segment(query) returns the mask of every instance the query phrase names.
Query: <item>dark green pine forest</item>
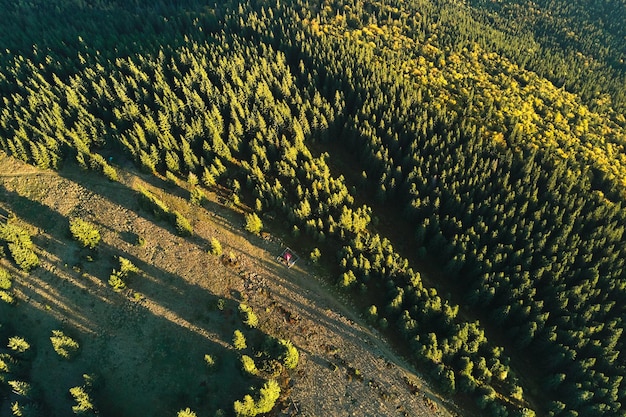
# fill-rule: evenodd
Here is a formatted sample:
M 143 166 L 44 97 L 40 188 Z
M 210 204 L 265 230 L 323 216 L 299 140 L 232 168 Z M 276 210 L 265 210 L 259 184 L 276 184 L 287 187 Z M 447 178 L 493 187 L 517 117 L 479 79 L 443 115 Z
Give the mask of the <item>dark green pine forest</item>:
M 117 180 L 115 162 L 125 157 L 145 172 L 184 178 L 197 177 L 202 186 L 242 187 L 242 198 L 259 213 L 281 218 L 295 238 L 315 240 L 338 285 L 359 307 L 372 323 L 409 353 L 411 360 L 442 392 L 483 416 L 548 416 L 563 417 L 626 416 L 626 347 L 623 332 L 626 321 L 626 206 L 626 3 L 622 0 L 457 1 L 453 0 L 283 0 L 238 2 L 77 0 L 1 1 L 0 35 L 0 148 L 14 157 L 46 169 L 76 164 Z M 427 282 L 425 269 L 437 273 Z

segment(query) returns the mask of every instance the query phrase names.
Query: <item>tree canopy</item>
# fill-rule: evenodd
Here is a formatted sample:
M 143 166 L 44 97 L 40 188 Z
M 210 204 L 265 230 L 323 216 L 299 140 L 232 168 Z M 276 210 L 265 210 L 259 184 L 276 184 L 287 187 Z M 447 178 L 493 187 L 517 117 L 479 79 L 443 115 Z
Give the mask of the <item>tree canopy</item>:
M 192 0 L 173 2 L 78 2 L 62 0 L 44 4 L 3 1 L 0 62 L 0 148 L 15 157 L 46 169 L 73 163 L 116 180 L 115 158 L 127 158 L 146 173 L 187 180 L 192 187 L 226 187 L 236 204 L 241 197 L 258 211 L 245 216 L 245 229 L 256 234 L 264 227 L 259 213 L 279 214 L 293 231 L 301 231 L 325 250 L 339 248 L 336 281 L 357 301 L 366 298 L 372 320 L 403 338 L 415 362 L 425 367 L 447 393 L 466 392 L 487 415 L 531 415 L 536 412 L 559 417 L 625 415 L 624 360 L 625 277 L 626 91 L 623 2 L 544 1 L 530 2 L 355 0 L 208 3 Z M 0 239 L 25 271 L 38 265 L 29 235 L 9 224 L 0 227 Z M 417 258 L 438 266 L 452 284 L 470 313 L 462 314 L 449 295 L 425 284 L 414 263 Z M 147 189 L 139 192 L 153 212 L 170 220 L 181 235 L 193 235 L 192 224 Z M 257 401 L 248 395 L 234 408 L 239 416 L 265 409 L 277 399 L 276 389 L 266 386 Z M 538 375 L 527 391 L 511 363 L 517 357 L 534 358 Z M 78 218 L 69 227 L 85 247 L 96 247 L 100 238 L 98 231 Z M 409 231 L 410 241 L 393 243 L 381 218 Z M 494 328 L 512 342 L 506 349 L 493 343 L 488 330 Z M 241 331 L 233 344 L 246 346 Z M 402 242 L 406 260 L 394 246 Z

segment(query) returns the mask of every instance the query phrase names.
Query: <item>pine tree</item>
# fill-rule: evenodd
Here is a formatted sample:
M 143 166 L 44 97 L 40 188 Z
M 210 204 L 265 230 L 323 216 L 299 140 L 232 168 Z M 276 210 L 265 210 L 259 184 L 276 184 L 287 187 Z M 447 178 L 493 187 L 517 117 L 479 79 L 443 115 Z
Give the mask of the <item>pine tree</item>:
M 245 214 L 245 230 L 251 233 L 255 234 L 259 234 L 263 228 L 263 224 L 259 216 L 255 213 Z

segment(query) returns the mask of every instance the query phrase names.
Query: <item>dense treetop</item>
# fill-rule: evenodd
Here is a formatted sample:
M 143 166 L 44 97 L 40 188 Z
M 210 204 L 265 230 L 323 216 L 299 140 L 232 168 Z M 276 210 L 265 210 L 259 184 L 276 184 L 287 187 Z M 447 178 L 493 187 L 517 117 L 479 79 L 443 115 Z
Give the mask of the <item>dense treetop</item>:
M 243 2 L 209 5 L 192 0 L 176 2 L 55 1 L 44 4 L 1 2 L 8 16 L 0 31 L 5 50 L 0 53 L 0 147 L 14 156 L 40 166 L 58 168 L 72 160 L 116 180 L 115 166 L 107 157 L 124 155 L 145 171 L 189 179 L 193 186 L 228 185 L 237 202 L 243 183 L 257 213 L 281 213 L 296 236 L 301 229 L 328 248 L 338 248 L 338 283 L 358 299 L 375 299 L 367 311 L 372 321 L 403 336 L 417 364 L 424 365 L 447 393 L 468 393 L 487 415 L 624 416 L 626 397 L 623 329 L 626 304 L 624 213 L 626 177 L 626 142 L 623 5 L 618 1 L 607 15 L 605 5 L 556 1 L 519 5 L 513 2 L 394 1 L 355 0 Z M 376 208 L 387 202 L 410 223 L 416 240 L 407 243 L 415 257 L 430 258 L 444 271 L 474 313 L 459 314 L 459 307 L 422 282 L 421 276 L 394 249 L 391 240 L 376 233 Z M 479 316 L 506 334 L 519 357 L 537 358 L 538 380 L 521 382 L 506 350 L 491 343 Z M 348 150 L 354 158 L 342 162 L 362 172 L 361 179 L 333 164 L 337 150 Z M 146 191 L 154 212 L 170 216 L 179 228 L 183 220 Z

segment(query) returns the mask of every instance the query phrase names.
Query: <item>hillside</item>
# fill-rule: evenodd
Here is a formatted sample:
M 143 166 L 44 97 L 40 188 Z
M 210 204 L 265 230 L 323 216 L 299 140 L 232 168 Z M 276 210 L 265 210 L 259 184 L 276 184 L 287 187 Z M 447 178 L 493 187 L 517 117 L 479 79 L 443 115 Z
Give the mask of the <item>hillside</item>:
M 81 383 L 83 373 L 96 375 L 100 382 L 93 391 L 93 401 L 101 415 L 131 416 L 144 415 L 175 415 L 177 410 L 190 407 L 199 415 L 232 414 L 232 403 L 244 396 L 246 384 L 259 384 L 259 378 L 241 373 L 231 339 L 234 329 L 244 330 L 249 341 L 260 337 L 238 319 L 237 306 L 242 300 L 256 312 L 259 322 L 257 333 L 293 341 L 301 355 L 296 369 L 282 375 L 281 415 L 396 415 L 400 411 L 412 416 L 429 415 L 435 408 L 441 416 L 448 416 L 437 397 L 405 361 L 397 356 L 370 327 L 366 326 L 337 300 L 336 295 L 314 274 L 317 269 L 304 261 L 290 270 L 274 260 L 283 248 L 279 238 L 268 234 L 263 238 L 244 232 L 241 208 L 223 206 L 218 195 L 211 193 L 201 207 L 191 207 L 175 193 L 184 190 L 128 171 L 120 171 L 121 181 L 114 183 L 95 175 L 68 168 L 55 173 L 33 168 L 1 155 L 0 173 L 2 209 L 21 216 L 9 221 L 29 230 L 41 264 L 29 274 L 15 270 L 5 258 L 1 268 L 11 271 L 13 305 L 2 304 L 2 339 L 18 334 L 30 343 L 33 352 L 23 359 L 29 368 L 8 375 L 26 379 L 39 394 L 25 398 L 12 394 L 2 400 L 0 415 L 11 415 L 10 404 L 38 404 L 42 415 L 67 416 L 73 404 L 67 390 Z M 166 222 L 156 220 L 149 210 L 141 209 L 136 189 L 143 186 L 168 195 L 166 202 L 180 207 L 194 224 L 195 236 L 190 240 L 178 236 Z M 95 250 L 84 249 L 69 236 L 68 219 L 78 216 L 97 225 L 103 238 Z M 49 340 L 51 330 L 60 328 L 80 342 L 79 354 L 69 362 L 56 355 Z M 108 281 L 120 255 L 140 268 L 122 291 L 115 291 Z M 233 254 L 233 262 L 206 252 L 209 239 L 218 238 L 226 255 Z M 213 369 L 202 358 L 209 353 L 217 363 Z
M 625 238 L 626 138 L 623 3 L 563 2 L 349 1 L 229 2 L 211 5 L 191 0 L 172 2 L 62 1 L 2 4 L 9 17 L 0 32 L 6 50 L 0 54 L 0 148 L 14 157 L 43 169 L 74 172 L 78 169 L 99 172 L 107 189 L 120 189 L 107 213 L 147 211 L 181 236 L 178 241 L 199 244 L 205 252 L 215 246 L 193 208 L 213 200 L 245 213 L 246 228 L 255 234 L 264 222 L 270 232 L 279 231 L 346 301 L 380 331 L 462 414 L 502 416 L 624 416 L 626 364 L 623 359 L 626 286 L 624 273 Z M 39 269 L 27 233 L 4 231 L 7 260 L 36 276 Z M 264 360 L 284 361 L 290 351 L 268 344 L 257 352 Z M 159 256 L 181 256 L 177 247 L 163 248 L 139 269 L 154 269 Z M 122 290 L 126 272 L 112 271 L 111 287 Z M 141 169 L 141 183 L 128 182 L 133 169 Z M 247 259 L 251 264 L 269 256 L 258 252 Z M 227 255 L 226 265 L 237 266 L 237 257 Z M 82 224 L 86 240 L 96 233 Z M 110 237 L 112 252 L 122 243 Z M 135 191 L 122 199 L 124 186 Z M 241 316 L 251 320 L 244 304 Z

